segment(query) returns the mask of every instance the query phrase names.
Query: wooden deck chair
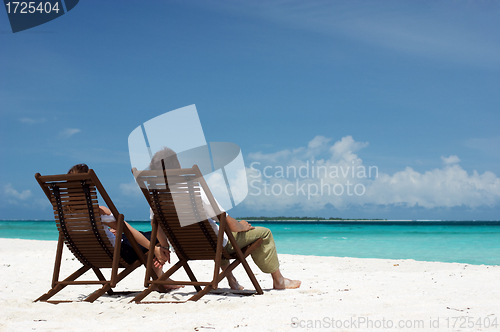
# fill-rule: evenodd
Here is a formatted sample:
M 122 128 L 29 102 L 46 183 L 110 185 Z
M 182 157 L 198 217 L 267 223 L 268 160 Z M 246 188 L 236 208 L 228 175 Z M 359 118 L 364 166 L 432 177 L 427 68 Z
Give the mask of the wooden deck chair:
M 116 284 L 138 267 L 146 264 L 146 257 L 139 247 L 128 228 L 124 223 L 124 216 L 118 212 L 93 170 L 87 173 L 41 176 L 38 172 L 35 177 L 49 200 L 52 204 L 59 236 L 51 289 L 35 301 L 44 301 L 53 303 L 68 302 L 72 301 L 48 301 L 52 297 L 68 285 L 82 285 L 93 284 L 102 285 L 102 287 L 87 297 L 84 301 L 93 302 L 106 292 L 110 295 L 115 294 L 112 290 Z M 105 229 L 106 225 L 101 222 L 96 188 L 117 221 L 118 226 L 115 245 L 113 246 L 106 234 Z M 60 282 L 59 277 L 64 243 L 83 266 L 65 279 Z M 122 232 L 126 235 L 139 258 L 135 263 L 127 264 L 120 255 Z M 75 280 L 91 269 L 95 272 L 98 280 Z M 104 268 L 111 268 L 111 276 L 108 281 L 100 270 Z M 125 269 L 118 274 L 119 268 Z
M 264 294 L 245 258 L 261 245 L 263 240 L 259 239 L 245 248 L 240 249 L 226 222 L 226 213 L 221 213 L 198 167 L 194 164 L 193 168 L 185 169 L 172 169 L 161 171 L 137 171 L 134 167 L 132 171 L 141 189 L 154 213 L 152 237 L 155 237 L 160 226 L 174 249 L 179 259 L 177 263 L 156 280 L 151 279 L 153 260 L 153 255 L 148 255 L 145 285 L 146 289 L 132 300 L 139 304 L 158 285 L 187 285 L 194 286 L 197 292 L 187 300 L 196 301 L 209 292 L 218 288 L 218 283 L 231 271 L 241 263 L 254 286 L 257 294 Z M 188 262 L 194 260 L 214 260 L 213 280 L 203 282 L 197 280 Z M 219 234 L 217 235 L 206 218 L 199 187 L 203 188 L 218 217 L 211 218 L 219 222 Z M 166 280 L 182 266 L 191 281 L 172 281 Z M 235 249 L 235 253 L 231 255 L 223 248 L 223 236 L 224 232 Z M 224 272 L 219 273 L 222 258 L 234 260 Z M 182 214 L 183 221 L 192 220 L 193 224 L 182 227 L 178 217 Z M 172 194 L 176 195 L 176 204 L 174 205 Z M 255 294 L 246 292 L 247 295 Z M 146 303 L 156 303 L 151 301 Z

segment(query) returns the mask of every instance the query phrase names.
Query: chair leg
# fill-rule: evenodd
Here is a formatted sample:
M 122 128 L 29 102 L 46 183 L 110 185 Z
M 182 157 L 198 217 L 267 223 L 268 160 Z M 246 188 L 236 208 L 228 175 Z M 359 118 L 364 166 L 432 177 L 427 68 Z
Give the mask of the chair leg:
M 103 275 L 99 269 L 97 268 L 92 268 L 94 272 L 100 281 L 106 281 L 105 277 Z M 107 292 L 108 295 L 113 295 L 114 293 L 112 289 L 110 288 Z
M 236 259 L 223 271 L 217 275 L 216 279 L 217 283 L 221 282 L 235 267 L 242 263 L 239 259 Z M 248 270 L 245 268 L 256 290 L 259 295 L 264 294 L 261 288 L 247 263 L 245 259 L 242 260 L 245 262 L 248 267 Z M 203 290 L 199 290 L 197 294 L 188 299 L 191 301 L 196 301 L 205 295 L 213 289 L 213 284 L 206 286 Z M 244 252 L 244 257 L 248 256 L 247 251 Z M 248 252 L 252 252 L 251 247 L 248 247 Z M 253 282 L 255 279 L 255 283 Z
M 62 234 L 59 234 L 58 244 L 56 252 L 56 256 L 54 270 L 52 282 L 51 286 L 54 287 L 57 283 L 59 279 L 60 268 L 61 264 L 64 241 Z
M 156 280 L 159 281 L 163 281 L 167 279 L 180 268 L 184 265 L 182 261 L 179 261 L 167 271 L 160 277 Z M 154 290 L 155 284 L 151 284 L 149 287 L 132 299 L 129 303 L 136 302 L 134 303 L 139 303 L 148 295 Z
M 258 282 L 249 265 L 245 258 L 259 246 L 261 245 L 263 239 L 259 239 L 259 240 L 255 242 L 251 245 L 245 251 L 244 257 L 242 261 L 242 264 L 249 277 L 257 292 L 257 294 L 261 295 L 264 293 L 263 292 Z
M 228 268 L 224 272 L 224 273 L 219 276 L 220 280 L 221 280 L 240 263 L 242 264 L 254 287 L 255 287 L 257 294 L 262 295 L 263 292 L 248 263 L 246 259 L 256 248 L 260 246 L 263 241 L 262 239 L 259 239 L 246 248 L 246 249 L 243 253 L 240 248 L 235 248 L 235 253 L 237 256 L 237 260 L 230 264 Z
M 191 281 L 196 282 L 197 282 L 197 280 L 193 272 L 189 266 L 187 262 L 188 261 L 184 261 L 183 266 L 187 274 Z M 202 290 L 200 286 L 194 285 L 195 289 L 199 292 Z
M 109 295 L 111 295 L 114 293 L 111 286 L 110 282 L 108 282 L 101 288 L 97 290 L 88 296 L 84 301 L 92 303 L 93 302 L 102 295 L 108 291 L 108 295 L 111 290 L 112 294 Z M 117 275 L 117 283 L 119 282 L 138 267 L 142 265 L 141 261 L 136 261 L 123 270 L 122 272 Z M 101 279 L 98 274 L 98 276 L 101 281 L 105 281 L 106 280 L 102 275 L 102 273 L 98 270 L 97 270 L 102 277 L 104 279 Z M 98 273 L 94 270 L 94 272 Z
M 113 295 L 114 293 L 112 290 L 110 283 L 109 281 L 108 283 L 104 284 L 104 286 L 90 294 L 84 301 L 92 303 L 98 298 L 104 294 L 104 293 L 108 293 L 108 295 Z
M 207 285 L 202 291 L 201 289 L 198 285 L 198 288 L 200 288 L 200 292 L 199 290 L 195 295 L 188 299 L 190 301 L 196 301 L 198 300 L 205 295 L 211 290 L 213 289 L 212 285 Z
M 35 300 L 35 302 L 40 301 L 48 301 L 49 299 L 60 291 L 68 285 L 69 284 L 62 284 L 58 282 L 57 281 L 56 285 L 45 294 L 44 294 Z M 65 279 L 64 280 L 63 282 L 74 281 L 90 269 L 90 267 L 86 266 L 82 266 L 81 268 Z
M 219 273 L 217 279 L 218 277 L 217 283 L 219 283 L 233 270 L 240 264 L 240 261 L 237 259 L 233 261 L 226 269 Z
M 97 290 L 88 296 L 84 301 L 92 303 L 93 302 L 98 298 L 108 291 L 111 290 L 111 286 L 110 283 L 107 283 L 101 288 Z

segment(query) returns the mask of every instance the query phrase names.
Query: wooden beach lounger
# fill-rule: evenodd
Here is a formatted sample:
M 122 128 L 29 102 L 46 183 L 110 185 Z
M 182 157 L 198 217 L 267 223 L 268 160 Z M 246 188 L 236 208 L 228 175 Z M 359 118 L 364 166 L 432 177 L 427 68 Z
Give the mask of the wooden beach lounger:
M 87 173 L 41 176 L 38 172 L 35 177 L 53 206 L 56 224 L 59 231 L 59 235 L 51 290 L 34 301 L 44 301 L 53 303 L 68 302 L 72 301 L 48 301 L 52 297 L 68 285 L 86 285 L 91 284 L 102 285 L 102 287 L 87 297 L 84 301 L 93 302 L 106 292 L 110 295 L 115 294 L 112 290 L 116 284 L 138 267 L 146 264 L 146 258 L 128 228 L 124 223 L 124 216 L 118 212 L 93 170 Z M 96 188 L 117 221 L 116 240 L 115 246 L 112 245 L 105 232 L 106 225 L 101 222 Z M 83 266 L 64 280 L 59 281 L 59 275 L 64 243 L 83 265 Z M 122 232 L 126 235 L 139 258 L 135 263 L 127 264 L 120 255 Z M 91 269 L 96 275 L 98 280 L 75 280 Z M 100 270 L 104 268 L 111 268 L 111 276 L 108 281 Z M 119 268 L 125 269 L 118 274 Z
M 259 239 L 247 247 L 240 249 L 235 240 L 226 222 L 226 213 L 221 213 L 198 167 L 194 164 L 193 168 L 185 169 L 172 169 L 161 171 L 137 171 L 134 167 L 132 171 L 136 180 L 154 213 L 152 238 L 156 237 L 159 225 L 163 230 L 179 259 L 177 263 L 156 280 L 151 280 L 151 275 L 153 263 L 153 255 L 149 254 L 148 258 L 145 283 L 146 289 L 132 300 L 139 304 L 147 295 L 153 291 L 156 285 L 187 285 L 194 286 L 197 292 L 189 300 L 196 301 L 209 292 L 218 288 L 218 283 L 231 271 L 241 263 L 253 284 L 257 294 L 264 294 L 245 258 L 261 245 L 263 239 Z M 188 263 L 193 260 L 214 260 L 213 280 L 202 282 L 197 280 Z M 203 188 L 217 216 L 214 220 L 219 219 L 219 235 L 216 234 L 207 219 L 203 206 L 200 191 L 200 186 Z M 182 267 L 183 267 L 191 281 L 170 281 L 166 279 Z M 229 255 L 223 247 L 223 235 L 224 231 L 235 249 L 235 254 Z M 230 259 L 235 259 L 224 272 L 220 273 L 221 258 Z M 182 227 L 178 218 L 182 215 L 183 222 L 190 219 L 193 223 L 187 226 Z M 176 203 L 175 206 L 172 194 L 175 196 Z M 246 295 L 255 294 L 246 291 Z

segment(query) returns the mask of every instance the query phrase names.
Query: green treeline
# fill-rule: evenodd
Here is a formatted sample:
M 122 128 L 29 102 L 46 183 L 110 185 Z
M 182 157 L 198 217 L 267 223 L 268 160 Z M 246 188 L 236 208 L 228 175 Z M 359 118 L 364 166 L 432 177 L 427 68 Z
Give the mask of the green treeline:
M 370 221 L 379 221 L 388 220 L 386 219 L 367 219 L 361 218 L 357 219 L 352 219 L 336 218 L 332 217 L 328 218 L 316 217 L 287 217 L 283 216 L 273 217 L 259 216 L 261 217 L 240 217 L 236 219 L 241 220 L 258 220 L 277 221 L 298 220 L 305 221 L 312 220 L 316 221 L 320 220 L 329 221 L 347 221 L 351 220 Z

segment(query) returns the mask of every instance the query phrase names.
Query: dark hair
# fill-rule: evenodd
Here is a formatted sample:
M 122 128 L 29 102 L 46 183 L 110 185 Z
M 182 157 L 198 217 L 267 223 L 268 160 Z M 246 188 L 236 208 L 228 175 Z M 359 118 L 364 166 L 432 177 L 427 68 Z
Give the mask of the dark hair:
M 155 153 L 150 163 L 149 168 L 151 170 L 163 170 L 162 163 L 162 159 L 166 169 L 177 169 L 181 168 L 179 161 L 175 152 L 169 148 L 163 147 L 162 149 Z
M 81 164 L 77 164 L 71 167 L 69 171 L 68 170 L 68 174 L 85 173 L 86 173 L 89 171 L 89 167 L 86 164 L 82 163 Z

